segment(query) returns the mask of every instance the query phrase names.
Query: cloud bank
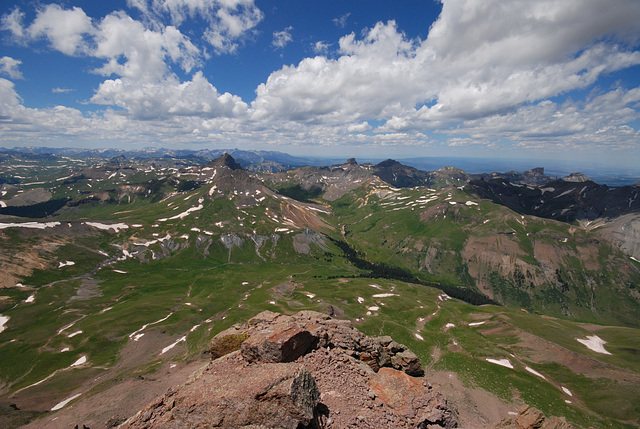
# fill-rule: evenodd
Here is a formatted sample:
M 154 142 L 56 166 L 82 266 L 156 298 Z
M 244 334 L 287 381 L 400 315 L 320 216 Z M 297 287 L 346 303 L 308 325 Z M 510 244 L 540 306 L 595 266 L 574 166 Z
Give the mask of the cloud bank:
M 596 86 L 602 77 L 640 65 L 640 2 L 633 0 L 442 0 L 442 11 L 436 22 L 423 24 L 430 29 L 426 40 L 408 37 L 394 21 L 380 22 L 360 33 L 344 34 L 335 44 L 320 40 L 311 45 L 316 55 L 274 71 L 257 86 L 253 101 L 218 91 L 201 70 L 204 63 L 212 60 L 209 53 L 235 55 L 258 31 L 265 14 L 250 0 L 127 0 L 128 7 L 139 14 L 139 20 L 120 10 L 99 18 L 89 17 L 80 7 L 66 8 L 54 4 L 41 7 L 31 23 L 25 23 L 25 14 L 17 8 L 2 17 L 1 28 L 19 44 L 43 43 L 64 55 L 93 58 L 102 64 L 91 72 L 104 78 L 88 102 L 101 108 L 89 113 L 68 107 L 35 110 L 24 106 L 11 81 L 0 77 L 0 133 L 5 141 L 19 142 L 27 131 L 44 142 L 61 134 L 88 140 L 138 139 L 142 144 L 175 142 L 179 143 L 250 144 L 256 147 L 281 144 L 338 146 L 361 145 L 427 148 L 436 143 L 453 146 L 500 146 L 564 150 L 581 147 L 638 150 L 640 89 L 621 85 Z M 20 80 L 20 61 L 6 56 L 0 60 L 0 76 Z M 291 27 L 268 35 L 274 48 L 282 48 L 292 42 Z M 184 33 L 181 29 L 190 21 L 202 22 L 200 34 Z M 349 13 L 335 20 L 335 25 L 344 27 Z M 566 95 L 580 92 L 576 100 Z

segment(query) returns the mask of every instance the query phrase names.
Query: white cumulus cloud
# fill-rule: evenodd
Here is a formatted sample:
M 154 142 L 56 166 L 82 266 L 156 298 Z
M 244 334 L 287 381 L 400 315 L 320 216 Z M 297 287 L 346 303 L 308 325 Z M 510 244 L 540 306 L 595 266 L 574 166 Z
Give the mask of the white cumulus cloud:
M 90 101 L 94 103 L 117 106 L 129 112 L 135 119 L 144 120 L 154 120 L 166 118 L 172 116 L 209 118 L 218 117 L 233 117 L 245 115 L 248 106 L 238 97 L 228 93 L 220 94 L 215 87 L 211 85 L 201 72 L 197 72 L 191 81 L 185 82 L 179 82 L 174 76 L 158 82 L 141 83 L 128 79 L 117 79 L 104 81 Z
M 273 37 L 272 46 L 279 48 L 283 48 L 289 43 L 293 40 L 291 33 L 294 27 L 290 26 L 281 31 L 273 32 Z
M 19 69 L 20 64 L 22 64 L 22 60 L 17 60 L 11 57 L 7 56 L 0 58 L 0 74 L 4 74 L 8 75 L 11 79 L 23 79 L 23 75 Z
M 172 25 L 179 27 L 184 21 L 192 19 L 200 19 L 206 23 L 203 35 L 203 39 L 211 45 L 216 53 L 221 54 L 236 52 L 245 37 L 252 32 L 265 16 L 260 9 L 255 5 L 253 0 L 127 0 L 128 5 L 141 11 L 151 23 L 160 27 L 167 18 Z

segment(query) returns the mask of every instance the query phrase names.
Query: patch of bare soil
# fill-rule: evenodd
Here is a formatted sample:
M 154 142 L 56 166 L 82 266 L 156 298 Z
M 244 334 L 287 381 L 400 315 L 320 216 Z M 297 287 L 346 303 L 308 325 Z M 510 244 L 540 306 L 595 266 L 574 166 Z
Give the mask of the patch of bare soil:
M 52 196 L 50 192 L 43 188 L 35 188 L 20 194 L 18 194 L 6 202 L 7 206 L 25 206 L 45 202 L 50 200 Z
M 522 403 L 506 403 L 491 393 L 479 388 L 474 388 L 465 386 L 455 373 L 447 371 L 438 371 L 436 372 L 427 372 L 426 377 L 434 388 L 440 392 L 457 407 L 460 426 L 462 428 L 469 428 L 482 429 L 494 428 L 511 413 L 517 412 Z
M 86 275 L 81 278 L 81 283 L 76 293 L 73 297 L 69 298 L 68 302 L 80 300 L 87 300 L 96 297 L 102 296 L 102 294 L 99 287 L 99 283 L 92 276 Z
M 640 375 L 630 370 L 603 363 L 595 359 L 583 355 L 567 349 L 561 346 L 519 329 L 516 327 L 512 327 L 510 332 L 518 336 L 519 342 L 512 347 L 518 348 L 520 354 L 525 353 L 530 361 L 537 363 L 544 363 L 555 362 L 567 367 L 574 373 L 584 375 L 590 378 L 607 378 L 615 380 L 620 384 L 631 385 L 640 385 Z M 490 331 L 482 331 L 483 335 L 490 335 Z
M 169 388 L 184 381 L 188 376 L 208 363 L 208 355 L 188 362 L 176 361 L 165 361 L 155 371 L 151 372 L 143 366 L 158 357 L 162 348 L 174 342 L 175 338 L 166 336 L 157 331 L 152 330 L 136 341 L 130 340 L 121 353 L 121 360 L 113 367 L 93 378 L 80 388 L 71 392 L 64 398 L 60 398 L 58 393 L 52 400 L 53 392 L 35 388 L 25 390 L 10 399 L 23 410 L 31 410 L 48 411 L 61 401 L 80 393 L 78 399 L 60 410 L 33 421 L 23 427 L 33 429 L 47 428 L 54 429 L 71 428 L 84 425 L 92 429 L 109 428 L 119 424 Z M 185 347 L 179 343 L 175 348 L 165 355 L 169 358 L 182 352 Z

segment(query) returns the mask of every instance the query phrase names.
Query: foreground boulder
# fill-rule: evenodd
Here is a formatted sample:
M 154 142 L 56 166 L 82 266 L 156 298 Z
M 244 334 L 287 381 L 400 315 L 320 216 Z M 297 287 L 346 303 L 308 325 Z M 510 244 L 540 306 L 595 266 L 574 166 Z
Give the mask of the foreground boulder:
M 256 428 L 378 428 L 383 427 L 406 428 L 453 428 L 458 426 L 457 414 L 442 395 L 432 389 L 423 377 L 415 377 L 424 374 L 417 356 L 403 345 L 396 343 L 389 337 L 370 338 L 352 327 L 349 321 L 338 320 L 317 312 L 304 311 L 291 316 L 265 311 L 245 323 L 236 325 L 214 336 L 210 345 L 212 361 L 205 369 L 195 374 L 183 385 L 172 389 L 123 424 L 123 428 L 181 428 L 185 427 Z
M 567 422 L 566 418 L 553 416 L 548 419 L 539 409 L 525 405 L 520 409 L 515 417 L 505 420 L 497 427 L 501 429 L 575 429 L 572 425 Z

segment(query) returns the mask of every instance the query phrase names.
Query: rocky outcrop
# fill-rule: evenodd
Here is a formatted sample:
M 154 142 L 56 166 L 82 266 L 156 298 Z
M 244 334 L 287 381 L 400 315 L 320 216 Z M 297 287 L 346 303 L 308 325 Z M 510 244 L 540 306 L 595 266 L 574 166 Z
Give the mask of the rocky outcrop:
M 378 428 L 383 427 L 406 428 L 453 428 L 458 426 L 457 414 L 448 404 L 445 398 L 431 387 L 422 376 L 423 371 L 416 355 L 389 337 L 369 337 L 352 327 L 349 321 L 338 320 L 317 312 L 305 311 L 289 316 L 266 311 L 244 323 L 235 325 L 215 336 L 210 345 L 212 362 L 203 370 L 194 375 L 183 385 L 172 389 L 123 424 L 122 428 L 179 428 L 183 427 L 260 428 Z
M 563 177 L 563 180 L 567 182 L 581 183 L 591 181 L 591 179 L 587 176 L 582 173 L 578 172 L 575 172 Z
M 227 167 L 232 170 L 237 170 L 242 169 L 241 165 L 237 163 L 233 157 L 227 153 L 222 154 L 222 155 L 206 164 L 203 168 Z
M 555 416 L 548 418 L 539 409 L 525 405 L 521 408 L 516 416 L 512 418 L 503 421 L 497 428 L 512 429 L 573 429 L 574 427 L 566 421 L 565 417 L 555 417 Z

